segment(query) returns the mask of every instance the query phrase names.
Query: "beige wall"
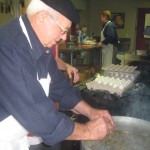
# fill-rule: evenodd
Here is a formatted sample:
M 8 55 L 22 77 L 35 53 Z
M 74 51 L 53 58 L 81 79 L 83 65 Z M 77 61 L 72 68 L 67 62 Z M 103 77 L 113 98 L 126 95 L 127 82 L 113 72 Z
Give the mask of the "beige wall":
M 88 26 L 88 14 L 89 16 L 88 5 L 90 0 L 71 0 L 77 9 L 79 13 L 80 17 L 80 23 L 81 25 L 85 25 Z
M 87 8 L 87 0 L 71 0 L 77 9 L 82 10 L 86 10 Z
M 88 5 L 87 1 L 89 0 L 72 0 L 72 1 L 79 12 L 81 20 L 81 24 L 83 25 L 87 25 L 88 21 L 88 16 L 87 3 Z M 18 15 L 17 9 L 20 9 L 18 8 L 19 0 L 13 0 L 14 10 L 14 11 L 13 15 L 9 14 L 4 14 L 0 13 L 0 25 L 2 25 L 7 22 L 20 15 L 19 13 Z M 25 8 L 28 4 L 29 0 L 24 0 L 25 4 Z M 26 11 L 22 9 L 21 11 Z
M 0 26 L 9 21 L 13 19 L 14 17 L 12 15 L 3 13 L 0 13 Z
M 102 10 L 108 9 L 109 10 L 113 13 L 119 12 L 122 13 L 122 12 L 125 13 L 125 28 L 123 29 L 117 29 L 119 37 L 122 38 L 131 38 L 131 44 L 130 48 L 131 52 L 133 50 L 134 52 L 136 31 L 135 29 L 136 27 L 136 22 L 137 8 L 145 8 L 150 7 L 150 1 L 148 0 L 111 0 L 113 1 L 107 0 L 91 0 L 90 8 L 90 12 L 89 21 L 90 19 L 89 26 L 89 33 L 90 33 L 94 32 L 96 36 L 100 34 L 101 27 L 102 28 L 99 22 L 99 12 Z
M 13 0 L 13 11 L 10 12 L 12 13 L 6 13 L 8 14 L 4 13 L 0 13 L 0 26 L 8 22 L 14 18 L 20 15 L 20 11 L 19 0 Z

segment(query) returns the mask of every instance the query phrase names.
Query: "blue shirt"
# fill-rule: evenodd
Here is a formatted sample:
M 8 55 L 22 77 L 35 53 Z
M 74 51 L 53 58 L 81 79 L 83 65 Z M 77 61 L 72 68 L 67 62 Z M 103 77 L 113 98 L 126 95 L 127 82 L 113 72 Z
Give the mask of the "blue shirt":
M 103 32 L 105 39 L 105 40 L 101 42 L 105 45 L 110 44 L 111 44 L 115 46 L 118 45 L 118 37 L 116 27 L 114 24 L 115 23 L 109 22 L 106 26 Z M 104 24 L 103 28 L 105 26 Z
M 19 123 L 31 133 L 34 135 L 42 137 L 43 141 L 48 145 L 52 145 L 63 140 L 67 137 L 73 132 L 74 128 L 74 122 L 69 119 L 66 115 L 57 111 L 53 102 L 51 99 L 58 100 L 60 106 L 66 109 L 70 109 L 74 107 L 81 100 L 81 96 L 79 90 L 71 86 L 68 81 L 63 74 L 63 73 L 58 70 L 56 62 L 53 56 L 52 57 L 52 52 L 46 53 L 46 48 L 42 46 L 31 25 L 26 15 L 25 14 L 22 18 L 27 30 L 32 46 L 32 50 L 28 41 L 21 28 L 18 17 L 0 28 L 0 121 L 1 121 L 10 115 L 14 116 Z M 44 91 L 41 85 L 37 80 L 37 72 L 40 78 L 46 78 L 48 73 L 50 74 L 51 78 L 49 97 L 46 96 Z

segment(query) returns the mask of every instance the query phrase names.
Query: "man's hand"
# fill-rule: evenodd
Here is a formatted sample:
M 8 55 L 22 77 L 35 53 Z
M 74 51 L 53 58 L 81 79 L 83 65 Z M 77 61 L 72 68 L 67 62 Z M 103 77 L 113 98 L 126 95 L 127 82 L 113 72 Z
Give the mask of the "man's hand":
M 100 140 L 104 139 L 107 136 L 113 133 L 114 129 L 115 128 L 111 125 L 110 121 L 102 117 L 99 117 L 95 119 L 90 121 L 85 124 L 83 124 L 75 123 L 75 127 L 73 133 L 66 139 L 71 140 Z
M 85 101 L 81 100 L 73 109 L 74 110 L 78 113 L 83 115 L 89 118 L 91 120 L 84 124 L 76 123 L 75 124 L 74 130 L 73 133 L 66 139 L 71 140 L 99 140 L 104 138 L 108 135 L 112 134 L 115 129 L 114 121 L 113 120 L 111 116 L 107 110 L 102 110 L 96 109 L 92 107 L 87 103 Z
M 111 116 L 107 110 L 106 110 L 92 109 L 91 114 L 90 112 L 89 119 L 92 120 L 93 120 L 99 117 L 102 117 L 108 120 L 109 120 L 109 121 L 114 128 L 114 122 Z
M 70 65 L 66 63 L 66 69 L 70 79 L 72 79 L 74 83 L 78 82 L 79 80 L 79 76 L 78 69 L 77 69 L 74 67 L 73 67 Z
M 91 137 L 90 135 L 90 140 L 97 140 L 101 139 L 100 140 L 104 138 L 108 135 L 112 134 L 114 130 L 114 127 L 108 119 L 101 117 L 99 117 L 95 119 L 88 122 L 87 124 Z
M 87 117 L 91 120 L 92 120 L 96 119 L 100 117 L 105 118 L 105 120 L 108 120 L 110 122 L 113 127 L 114 127 L 114 122 L 112 118 L 112 117 L 107 110 L 104 110 L 96 109 L 92 107 L 84 101 L 82 100 L 72 109 L 74 110 L 80 114 L 81 114 Z

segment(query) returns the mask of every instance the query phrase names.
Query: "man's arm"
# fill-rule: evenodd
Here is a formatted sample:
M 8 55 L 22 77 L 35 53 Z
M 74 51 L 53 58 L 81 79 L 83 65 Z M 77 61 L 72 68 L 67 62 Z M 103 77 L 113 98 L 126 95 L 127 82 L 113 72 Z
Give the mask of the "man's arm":
M 70 79 L 74 78 L 73 79 L 74 84 L 75 83 L 79 81 L 79 78 L 78 69 L 63 61 L 58 55 L 58 45 L 55 46 L 56 54 L 55 59 L 57 63 L 57 65 L 59 70 L 63 70 L 67 71 L 68 74 Z
M 64 70 L 64 72 L 67 68 L 66 65 L 68 64 L 64 62 L 61 58 L 57 57 L 55 59 L 57 63 L 58 69 L 60 70 Z
M 101 110 L 95 109 L 88 105 L 85 101 L 81 100 L 74 108 L 73 110 L 74 110 L 83 115 L 88 117 L 90 120 L 85 124 L 75 123 L 75 127 L 73 133 L 66 139 L 71 140 L 100 140 L 106 137 L 107 135 L 112 134 L 115 128 L 113 120 L 111 116 L 108 111 L 104 110 Z
M 0 48 L 0 60 L 2 61 L 0 64 L 0 83 L 1 87 L 0 92 L 0 105 L 5 108 L 5 110 L 11 115 L 27 130 L 34 135 L 42 137 L 43 141 L 49 145 L 52 145 L 63 140 L 70 135 L 73 131 L 74 127 L 74 123 L 64 114 L 57 111 L 52 100 L 51 100 L 46 96 L 44 91 L 40 84 L 37 80 L 37 75 L 36 68 L 34 68 L 34 64 L 31 64 L 32 61 L 27 57 L 29 53 L 27 49 L 23 51 L 19 50 L 22 48 L 11 47 L 13 46 L 8 44 L 4 47 Z M 64 77 L 60 77 L 56 72 L 55 78 L 56 82 L 55 87 L 56 85 L 55 93 L 60 94 L 57 99 L 60 99 L 65 91 L 63 90 L 65 84 L 66 90 L 71 86 L 64 81 L 62 81 Z M 57 68 L 55 63 L 50 64 L 53 68 Z M 69 106 L 68 102 L 66 107 L 71 107 Z M 70 88 L 70 94 L 72 92 Z M 79 100 L 74 100 L 75 102 Z M 76 99 L 78 98 L 73 98 Z M 2 109 L 1 112 L 2 114 Z
M 114 124 L 113 120 L 111 116 L 107 110 L 104 110 L 96 109 L 92 107 L 84 101 L 82 99 L 73 109 L 80 114 L 81 114 L 88 117 L 91 121 L 92 120 L 96 119 L 100 117 L 103 117 L 110 121 L 110 122 L 112 125 L 113 127 L 114 125 Z
M 101 139 L 108 135 L 112 133 L 114 129 L 114 124 L 112 119 L 110 115 L 107 111 L 98 110 L 93 108 L 90 106 L 84 101 L 83 100 L 76 102 L 76 105 L 74 102 L 74 99 L 76 99 L 74 96 L 79 94 L 78 91 L 74 92 L 74 94 L 69 93 L 72 92 L 69 90 L 64 96 L 60 103 L 65 104 L 65 108 L 68 105 L 73 106 L 72 108 L 70 106 L 70 109 L 72 109 L 74 110 L 80 114 L 87 116 L 90 120 L 89 122 L 85 124 L 75 123 L 74 128 L 74 129 L 71 135 L 66 138 L 68 140 L 90 140 Z M 59 83 L 59 88 L 61 88 L 60 84 Z M 72 103 L 74 103 L 74 107 L 72 104 Z M 52 90 L 51 92 L 53 93 Z M 64 85 L 63 87 L 65 87 Z
M 100 140 L 104 138 L 108 135 L 112 134 L 113 130 L 113 126 L 112 128 L 108 121 L 104 119 L 105 118 L 100 117 L 96 119 L 88 122 L 85 124 L 75 123 L 75 125 L 73 133 L 68 137 L 67 136 L 67 140 Z

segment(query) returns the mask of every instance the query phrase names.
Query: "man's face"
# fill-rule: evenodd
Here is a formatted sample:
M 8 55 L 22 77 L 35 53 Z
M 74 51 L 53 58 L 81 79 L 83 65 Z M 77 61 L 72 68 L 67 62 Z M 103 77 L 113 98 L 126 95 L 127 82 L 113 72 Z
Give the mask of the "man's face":
M 60 41 L 62 40 L 66 40 L 67 36 L 67 33 L 71 26 L 71 21 L 67 19 L 67 18 L 62 15 L 61 14 L 57 15 L 57 19 L 52 15 L 47 12 L 44 17 L 43 23 L 40 27 L 40 30 L 38 32 L 38 36 L 43 46 L 46 47 L 50 48 L 55 45 Z

